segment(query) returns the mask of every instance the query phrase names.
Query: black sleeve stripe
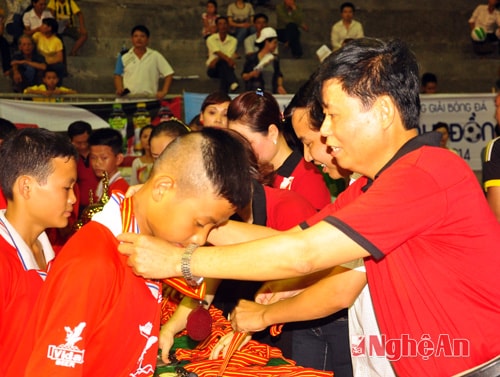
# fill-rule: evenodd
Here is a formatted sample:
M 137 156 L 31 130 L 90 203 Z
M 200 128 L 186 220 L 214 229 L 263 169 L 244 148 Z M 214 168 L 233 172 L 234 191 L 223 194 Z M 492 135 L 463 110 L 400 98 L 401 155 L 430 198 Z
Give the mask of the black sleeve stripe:
M 303 221 L 303 222 L 299 224 L 299 227 L 303 230 L 309 228 L 309 226 L 306 221 Z
M 384 254 L 372 243 L 367 239 L 357 232 L 351 227 L 337 218 L 329 216 L 323 219 L 323 220 L 334 226 L 362 247 L 368 252 L 370 253 L 375 260 L 379 260 L 383 258 Z

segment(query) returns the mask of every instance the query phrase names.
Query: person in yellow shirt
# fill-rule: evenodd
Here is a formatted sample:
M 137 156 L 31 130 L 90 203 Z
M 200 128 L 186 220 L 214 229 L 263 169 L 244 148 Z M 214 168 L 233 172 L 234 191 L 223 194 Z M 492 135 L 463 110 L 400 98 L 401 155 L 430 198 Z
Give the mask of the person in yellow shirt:
M 24 94 L 37 94 L 45 96 L 43 97 L 34 97 L 32 101 L 47 102 L 62 102 L 61 95 L 70 94 L 76 94 L 76 91 L 62 86 L 57 86 L 59 82 L 59 78 L 56 71 L 50 68 L 45 70 L 41 85 L 36 85 L 29 87 L 24 90 Z
M 40 31 L 34 33 L 32 37 L 34 42 L 35 42 L 37 51 L 45 58 L 48 68 L 55 70 L 62 84 L 62 78 L 66 76 L 66 67 L 64 62 L 63 47 L 62 41 L 60 39 L 57 35 L 58 24 L 56 20 L 52 18 L 47 18 L 42 20 L 42 25 Z
M 52 13 L 59 24 L 58 35 L 63 36 L 68 36 L 74 40 L 76 40 L 69 54 L 71 56 L 76 56 L 78 51 L 84 44 L 88 37 L 88 33 L 86 29 L 83 14 L 82 12 L 74 0 L 50 0 L 47 5 L 47 7 Z M 74 24 L 74 16 L 78 17 L 78 25 Z

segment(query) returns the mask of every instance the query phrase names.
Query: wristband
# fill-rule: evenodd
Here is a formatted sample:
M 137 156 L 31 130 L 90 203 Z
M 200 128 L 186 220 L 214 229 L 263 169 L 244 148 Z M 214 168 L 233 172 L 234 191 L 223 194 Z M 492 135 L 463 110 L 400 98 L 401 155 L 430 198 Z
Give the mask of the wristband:
M 183 277 L 189 286 L 194 287 L 192 288 L 199 286 L 203 280 L 203 277 L 193 276 L 191 272 L 191 259 L 192 255 L 199 245 L 195 244 L 189 244 L 186 248 L 182 256 L 181 261 L 181 270 Z

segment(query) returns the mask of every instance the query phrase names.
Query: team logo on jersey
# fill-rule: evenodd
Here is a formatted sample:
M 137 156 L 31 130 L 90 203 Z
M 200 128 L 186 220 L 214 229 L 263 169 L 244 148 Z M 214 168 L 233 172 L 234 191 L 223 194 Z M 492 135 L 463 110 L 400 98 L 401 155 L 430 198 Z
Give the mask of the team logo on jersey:
M 56 365 L 74 368 L 78 364 L 83 364 L 85 350 L 80 350 L 75 344 L 83 339 L 81 335 L 86 325 L 86 322 L 82 322 L 73 329 L 68 326 L 63 327 L 66 332 L 65 344 L 57 346 L 49 344 L 47 356 L 49 359 L 54 360 Z
M 280 189 L 292 190 L 291 189 L 292 183 L 294 179 L 294 177 L 292 176 L 288 177 L 284 177 L 280 185 Z
M 151 322 L 147 322 L 147 323 L 143 325 L 139 325 L 139 331 L 141 335 L 147 339 L 146 344 L 138 360 L 139 365 L 137 369 L 134 373 L 129 374 L 130 377 L 135 377 L 146 374 L 146 375 L 151 376 L 154 372 L 154 366 L 151 364 L 144 364 L 144 360 L 147 353 L 150 349 L 158 340 L 158 336 L 151 336 L 151 331 L 152 333 L 153 326 Z

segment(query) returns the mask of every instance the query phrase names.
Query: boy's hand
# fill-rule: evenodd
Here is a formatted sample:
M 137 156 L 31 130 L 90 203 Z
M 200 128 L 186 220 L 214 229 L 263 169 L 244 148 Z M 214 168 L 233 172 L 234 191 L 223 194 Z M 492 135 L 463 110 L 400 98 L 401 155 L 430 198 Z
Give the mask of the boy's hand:
M 126 199 L 127 198 L 131 197 L 136 193 L 142 188 L 143 184 L 139 184 L 131 186 L 127 189 L 127 190 L 125 194 Z

